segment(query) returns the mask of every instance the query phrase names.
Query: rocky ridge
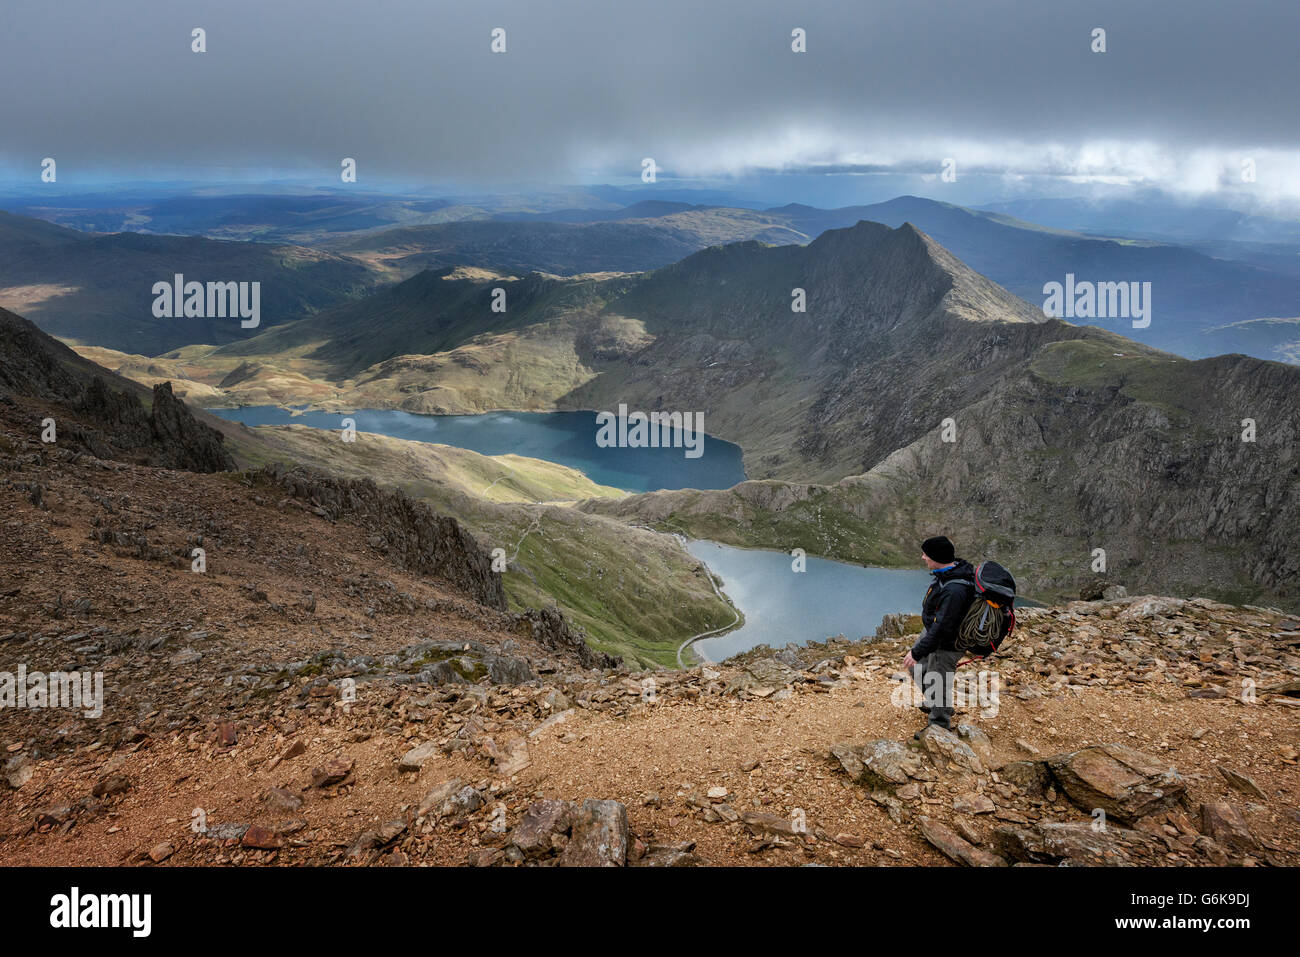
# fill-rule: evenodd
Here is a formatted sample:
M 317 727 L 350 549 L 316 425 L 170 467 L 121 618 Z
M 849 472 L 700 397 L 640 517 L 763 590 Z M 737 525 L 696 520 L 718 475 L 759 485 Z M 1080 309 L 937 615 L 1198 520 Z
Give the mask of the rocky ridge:
M 223 434 L 198 420 L 184 403 L 174 396 L 170 382 L 155 383 L 150 394 L 137 385 L 111 375 L 43 333 L 27 320 L 0 308 L 0 401 L 4 417 L 24 434 L 40 435 L 45 420 L 52 417 L 61 447 L 80 450 L 100 458 L 121 458 L 158 467 L 208 472 L 234 469 L 234 461 L 223 445 Z
M 2 847 L 20 861 L 91 851 L 94 861 L 142 864 L 295 864 L 646 865 L 838 863 L 1293 865 L 1300 859 L 1300 752 L 1300 622 L 1274 610 L 1140 596 L 1027 611 L 1008 653 L 991 664 L 999 676 L 998 708 L 974 700 L 961 708 L 957 734 L 931 729 L 914 742 L 906 734 L 924 720 L 899 693 L 907 620 L 884 623 L 881 638 L 754 651 L 721 665 L 678 672 L 591 668 L 532 644 L 533 627 L 520 618 L 483 619 L 483 640 L 427 640 L 380 655 L 331 648 L 305 659 L 251 667 L 208 657 L 217 692 L 171 727 L 149 713 L 94 740 L 17 735 L 9 713 Z M 118 647 L 119 670 L 152 669 L 135 694 L 156 695 L 198 664 L 189 656 Z M 61 641 L 91 665 L 107 653 L 93 629 Z M 31 640 L 10 634 L 6 647 Z

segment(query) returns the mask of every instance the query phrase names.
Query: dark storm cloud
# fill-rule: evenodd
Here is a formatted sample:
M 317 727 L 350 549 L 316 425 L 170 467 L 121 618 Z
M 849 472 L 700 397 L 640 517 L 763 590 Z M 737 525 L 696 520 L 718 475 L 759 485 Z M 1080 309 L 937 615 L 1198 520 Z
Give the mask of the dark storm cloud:
M 0 33 L 0 158 L 10 170 L 33 168 L 45 155 L 58 158 L 61 182 L 80 175 L 148 175 L 159 170 L 270 170 L 337 181 L 340 158 L 356 157 L 362 179 L 573 181 L 584 174 L 638 173 L 642 157 L 651 156 L 666 170 L 689 174 L 824 163 L 864 167 L 923 167 L 951 155 L 975 168 L 1071 173 L 1094 165 L 1209 182 L 1221 174 L 1212 158 L 1188 170 L 1188 155 L 1276 150 L 1280 164 L 1299 144 L 1293 104 L 1300 66 L 1295 53 L 1300 4 L 1262 0 L 990 0 L 790 3 L 773 0 L 442 3 L 425 0 L 265 0 L 7 3 Z M 508 53 L 490 53 L 490 30 L 506 28 Z M 190 30 L 207 30 L 207 53 L 190 52 Z M 807 30 L 807 54 L 790 52 L 794 27 Z M 1094 27 L 1107 30 L 1107 53 L 1089 51 Z

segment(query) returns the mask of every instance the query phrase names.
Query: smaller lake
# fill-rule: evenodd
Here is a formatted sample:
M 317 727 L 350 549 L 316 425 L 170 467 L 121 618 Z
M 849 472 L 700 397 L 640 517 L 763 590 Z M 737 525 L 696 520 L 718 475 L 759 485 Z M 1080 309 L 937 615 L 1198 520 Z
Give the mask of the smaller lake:
M 699 458 L 686 458 L 684 447 L 640 448 L 599 447 L 596 442 L 598 428 L 595 411 L 537 413 L 519 412 L 445 416 L 423 415 L 403 411 L 362 409 L 347 413 L 310 411 L 298 413 L 275 406 L 257 406 L 232 409 L 208 409 L 209 413 L 251 426 L 297 424 L 324 429 L 340 430 L 343 417 L 354 418 L 357 430 L 378 433 L 392 437 L 455 446 L 487 455 L 515 454 L 562 464 L 580 470 L 596 483 L 634 492 L 687 488 L 726 489 L 745 480 L 740 446 L 705 435 Z
M 692 555 L 704 562 L 723 582 L 722 589 L 745 617 L 745 624 L 735 631 L 696 643 L 693 647 L 712 661 L 720 661 L 764 643 L 778 651 L 791 641 L 799 646 L 810 640 L 820 641 L 841 634 L 852 640 L 873 636 L 884 614 L 903 612 L 917 613 L 932 578 L 926 569 L 891 569 L 857 566 L 808 556 L 804 573 L 792 571 L 793 557 L 783 552 L 737 548 L 708 541 L 691 541 L 687 546 Z

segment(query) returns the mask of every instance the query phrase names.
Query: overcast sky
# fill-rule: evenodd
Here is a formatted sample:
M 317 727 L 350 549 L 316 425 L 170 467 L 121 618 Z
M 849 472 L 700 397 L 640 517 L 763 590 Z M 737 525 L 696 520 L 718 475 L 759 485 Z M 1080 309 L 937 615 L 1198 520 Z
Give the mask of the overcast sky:
M 341 157 L 355 157 L 362 186 L 389 182 L 632 181 L 652 156 L 665 177 L 701 178 L 832 164 L 938 173 L 945 157 L 955 159 L 957 175 L 993 175 L 1032 191 L 1056 183 L 1135 183 L 1191 192 L 1241 187 L 1241 160 L 1254 158 L 1258 177 L 1248 191 L 1265 198 L 1300 196 L 1300 131 L 1295 100 L 1300 84 L 1300 4 L 1292 0 L 814 0 L 662 0 L 641 4 L 611 0 L 364 0 L 40 0 L 2 0 L 0 12 L 0 171 L 6 179 L 37 177 L 44 156 L 57 159 L 60 183 L 178 177 L 220 180 L 285 176 L 337 184 Z M 207 53 L 191 53 L 191 29 L 205 28 Z M 791 30 L 807 30 L 807 53 L 791 52 Z M 491 53 L 491 30 L 505 28 L 507 52 Z M 1091 52 L 1092 30 L 1106 29 L 1106 53 Z

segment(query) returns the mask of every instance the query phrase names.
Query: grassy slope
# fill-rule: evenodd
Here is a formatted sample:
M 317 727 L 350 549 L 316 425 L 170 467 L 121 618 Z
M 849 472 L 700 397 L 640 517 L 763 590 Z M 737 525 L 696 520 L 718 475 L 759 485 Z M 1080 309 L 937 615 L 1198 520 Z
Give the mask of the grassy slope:
M 450 350 L 429 355 L 403 355 L 373 365 L 346 379 L 331 378 L 322 361 L 289 354 L 253 357 L 194 347 L 151 358 L 91 346 L 76 346 L 80 354 L 144 385 L 170 380 L 178 394 L 208 408 L 241 405 L 308 405 L 321 409 L 391 408 L 426 414 L 471 414 L 493 410 L 548 411 L 597 375 L 590 356 L 622 356 L 650 342 L 642 322 L 617 315 L 580 312 L 505 332 L 479 334 Z
M 298 322 L 222 348 L 222 354 L 252 357 L 293 355 L 317 360 L 333 378 L 350 378 L 372 365 L 402 354 L 427 355 L 449 350 L 486 331 L 502 332 L 523 327 L 564 312 L 581 311 L 592 303 L 598 282 L 566 282 L 532 273 L 522 279 L 481 270 L 447 268 L 422 273 L 359 302 L 348 303 Z M 493 307 L 503 303 L 504 312 Z
M 586 631 L 591 646 L 644 663 L 674 667 L 676 648 L 686 638 L 732 621 L 732 610 L 714 594 L 702 566 L 670 536 L 626 525 L 614 519 L 591 515 L 562 504 L 534 504 L 524 499 L 573 499 L 589 493 L 615 499 L 625 493 L 597 485 L 570 468 L 516 456 L 487 457 L 469 451 L 360 433 L 356 443 L 346 445 L 333 433 L 299 426 L 246 428 L 238 425 L 227 431 L 229 446 L 243 465 L 255 466 L 277 461 L 297 463 L 351 477 L 366 477 L 401 489 L 462 522 L 488 550 L 503 547 L 508 563 L 504 585 L 513 608 L 555 604 Z M 480 494 L 497 481 L 487 494 L 499 501 L 488 500 Z
M 624 491 L 592 482 L 581 471 L 555 463 L 514 455 L 487 456 L 470 450 L 445 445 L 398 439 L 374 433 L 357 432 L 355 442 L 343 442 L 338 433 L 299 425 L 261 426 L 252 431 L 277 453 L 298 461 L 314 457 L 332 472 L 350 477 L 381 476 L 392 484 L 427 483 L 464 492 L 494 502 L 556 502 L 592 498 L 614 498 L 626 495 Z

